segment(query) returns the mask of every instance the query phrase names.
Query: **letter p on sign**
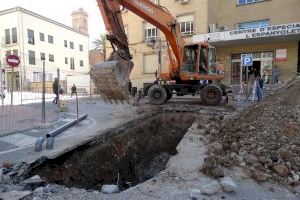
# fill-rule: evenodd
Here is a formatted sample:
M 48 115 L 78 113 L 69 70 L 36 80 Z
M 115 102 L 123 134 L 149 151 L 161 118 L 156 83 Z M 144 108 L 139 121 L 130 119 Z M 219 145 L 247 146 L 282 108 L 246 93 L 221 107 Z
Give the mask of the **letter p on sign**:
M 253 66 L 253 55 L 251 54 L 242 54 L 241 56 L 242 66 Z

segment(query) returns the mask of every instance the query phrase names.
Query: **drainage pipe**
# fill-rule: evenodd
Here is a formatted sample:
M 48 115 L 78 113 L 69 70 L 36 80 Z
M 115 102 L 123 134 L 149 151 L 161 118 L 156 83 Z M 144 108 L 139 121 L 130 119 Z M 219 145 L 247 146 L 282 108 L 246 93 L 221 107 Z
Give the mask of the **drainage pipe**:
M 81 116 L 77 119 L 75 119 L 60 127 L 46 134 L 46 138 L 49 137 L 54 137 L 58 135 L 62 132 L 78 123 L 83 120 L 87 118 L 88 114 L 86 114 Z

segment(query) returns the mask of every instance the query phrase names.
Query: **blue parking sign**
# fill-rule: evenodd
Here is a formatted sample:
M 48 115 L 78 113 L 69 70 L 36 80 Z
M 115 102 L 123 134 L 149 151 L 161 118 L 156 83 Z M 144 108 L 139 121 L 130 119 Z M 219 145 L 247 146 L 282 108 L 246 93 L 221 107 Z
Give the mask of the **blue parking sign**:
M 241 54 L 242 66 L 253 66 L 253 55 L 251 54 Z

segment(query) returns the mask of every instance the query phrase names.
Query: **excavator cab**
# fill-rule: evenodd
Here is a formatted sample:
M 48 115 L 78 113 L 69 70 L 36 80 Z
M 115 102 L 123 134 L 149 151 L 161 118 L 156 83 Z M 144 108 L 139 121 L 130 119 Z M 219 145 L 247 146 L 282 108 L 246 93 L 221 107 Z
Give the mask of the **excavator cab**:
M 217 73 L 216 72 L 217 67 L 216 54 L 216 49 L 213 47 L 209 45 L 205 44 L 191 44 L 193 45 L 188 45 L 184 47 L 183 60 L 181 70 L 182 75 L 183 73 L 183 79 L 186 80 L 186 79 L 201 80 L 201 77 L 206 76 Z M 190 76 L 189 78 L 187 77 Z

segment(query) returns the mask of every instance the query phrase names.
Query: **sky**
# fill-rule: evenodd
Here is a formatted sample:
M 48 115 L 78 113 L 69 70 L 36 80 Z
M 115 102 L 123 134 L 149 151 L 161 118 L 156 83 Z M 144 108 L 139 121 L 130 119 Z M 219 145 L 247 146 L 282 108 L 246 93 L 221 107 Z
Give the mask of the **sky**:
M 105 33 L 105 29 L 104 25 L 96 0 L 0 0 L 0 10 L 8 9 L 14 7 L 19 6 L 51 19 L 66 25 L 68 26 L 72 26 L 72 20 L 71 15 L 72 11 L 82 8 L 88 12 L 89 16 L 88 20 L 90 40 L 91 41 L 94 39 L 99 37 L 99 35 Z

